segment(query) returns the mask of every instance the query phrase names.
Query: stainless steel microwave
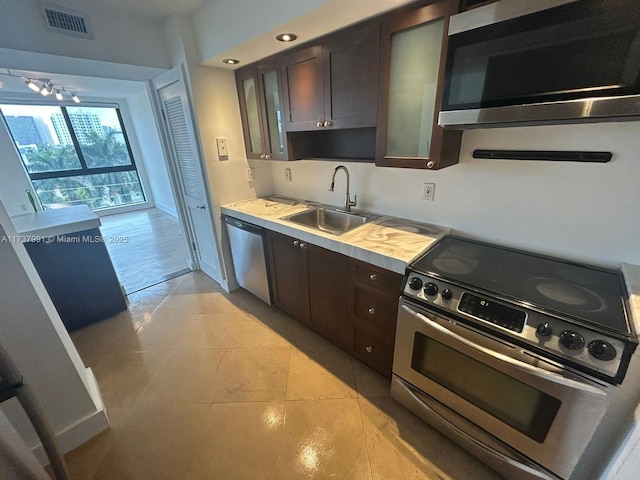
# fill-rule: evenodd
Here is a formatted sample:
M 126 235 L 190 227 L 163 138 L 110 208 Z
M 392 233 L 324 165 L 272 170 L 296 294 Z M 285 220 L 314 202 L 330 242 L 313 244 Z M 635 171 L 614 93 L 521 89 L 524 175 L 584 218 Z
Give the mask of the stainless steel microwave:
M 447 128 L 469 128 L 550 123 L 565 123 L 640 119 L 640 0 L 502 0 L 452 17 L 450 23 L 445 78 L 439 124 Z

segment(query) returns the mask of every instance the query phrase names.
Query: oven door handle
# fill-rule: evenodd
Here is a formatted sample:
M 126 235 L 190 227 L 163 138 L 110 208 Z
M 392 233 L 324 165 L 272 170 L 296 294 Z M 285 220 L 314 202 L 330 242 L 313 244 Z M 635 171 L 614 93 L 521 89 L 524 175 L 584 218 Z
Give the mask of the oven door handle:
M 442 334 L 475 350 L 489 356 L 494 359 L 508 364 L 519 370 L 567 387 L 580 390 L 587 393 L 603 396 L 606 396 L 606 392 L 593 386 L 580 382 L 566 378 L 558 374 L 549 371 L 526 363 L 491 350 L 475 343 L 442 326 L 434 320 L 406 305 L 401 305 L 405 311 L 424 322 Z
M 489 446 L 452 423 L 423 400 L 422 393 L 414 387 L 403 380 L 398 378 L 397 380 L 402 388 L 423 408 L 458 435 L 482 450 L 523 472 L 525 472 L 536 478 L 550 480 L 557 477 L 552 477 L 536 469 Z

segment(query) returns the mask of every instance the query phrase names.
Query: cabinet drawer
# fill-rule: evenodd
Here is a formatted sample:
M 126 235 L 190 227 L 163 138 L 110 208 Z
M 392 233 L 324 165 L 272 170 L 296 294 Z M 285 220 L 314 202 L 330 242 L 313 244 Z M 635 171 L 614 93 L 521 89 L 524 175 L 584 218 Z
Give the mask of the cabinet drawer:
M 354 296 L 353 309 L 351 313 L 363 320 L 367 321 L 389 331 L 395 331 L 398 300 L 381 296 L 376 291 L 354 286 L 353 289 Z
M 356 320 L 350 323 L 350 345 L 351 353 L 357 358 L 384 375 L 390 378 L 393 358 L 394 338 L 394 333 L 386 331 L 368 323 Z
M 389 296 L 396 297 L 400 295 L 402 276 L 396 273 L 376 267 L 372 265 L 362 262 L 356 260 L 352 260 L 351 267 L 351 272 L 354 280 L 368 286 L 372 287 Z

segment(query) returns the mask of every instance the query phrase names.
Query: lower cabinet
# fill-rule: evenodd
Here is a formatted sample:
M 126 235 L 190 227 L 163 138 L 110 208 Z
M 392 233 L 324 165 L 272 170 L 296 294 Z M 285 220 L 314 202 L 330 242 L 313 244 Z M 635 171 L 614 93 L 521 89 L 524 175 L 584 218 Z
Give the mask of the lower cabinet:
M 307 254 L 307 259 L 309 294 L 309 322 L 311 327 L 326 338 L 342 348 L 346 348 L 346 340 L 347 328 L 346 324 L 347 310 L 347 276 L 348 258 L 343 255 L 309 244 Z
M 347 283 L 348 258 L 342 255 L 307 243 L 291 237 L 269 231 L 267 237 L 270 261 L 270 268 L 274 305 L 319 333 L 344 349 L 346 345 Z
M 352 355 L 387 377 L 391 377 L 398 304 L 403 276 L 354 259 L 349 259 L 348 315 L 347 320 L 347 349 Z
M 267 231 L 266 239 L 269 256 L 269 265 L 272 288 L 272 300 L 275 306 L 304 324 L 309 324 L 309 290 L 307 268 L 307 254 L 306 245 L 298 240 L 287 236 Z
M 390 377 L 395 335 L 397 308 L 402 276 L 288 236 L 268 231 L 266 237 L 274 305 L 386 376 Z

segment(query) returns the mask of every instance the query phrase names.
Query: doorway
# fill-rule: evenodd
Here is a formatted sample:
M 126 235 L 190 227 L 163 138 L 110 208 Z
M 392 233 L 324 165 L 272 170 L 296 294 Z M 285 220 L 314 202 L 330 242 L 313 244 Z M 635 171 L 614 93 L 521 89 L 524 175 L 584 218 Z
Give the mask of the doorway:
M 131 110 L 125 105 L 83 101 L 80 105 L 54 104 L 38 101 L 29 102 L 7 99 L 0 102 L 0 123 L 4 123 L 16 146 L 17 161 L 22 162 L 34 200 L 34 209 L 50 210 L 85 204 L 101 217 L 101 233 L 124 291 L 129 294 L 190 271 L 192 264 L 184 234 L 179 221 L 168 171 L 160 149 L 154 151 L 149 146 L 160 142 L 157 131 L 154 139 L 146 126 L 152 113 L 148 97 L 145 105 L 134 99 L 129 101 L 137 108 Z
M 106 245 L 121 284 L 128 295 L 150 286 L 190 272 L 188 267 L 189 259 L 185 238 L 179 223 L 178 219 L 156 208 L 148 209 L 102 217 L 101 231 L 106 241 Z

